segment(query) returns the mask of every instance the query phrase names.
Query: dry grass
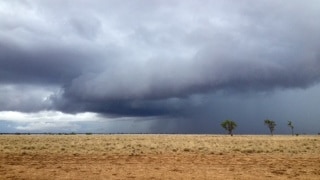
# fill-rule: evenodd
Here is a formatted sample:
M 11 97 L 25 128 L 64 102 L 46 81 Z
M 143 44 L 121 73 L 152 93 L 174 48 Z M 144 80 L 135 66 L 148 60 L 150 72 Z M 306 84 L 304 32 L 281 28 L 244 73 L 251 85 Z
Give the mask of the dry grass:
M 104 179 L 186 179 L 210 179 L 214 178 L 235 179 L 320 179 L 320 136 L 236 136 L 232 137 L 219 135 L 89 135 L 25 135 L 21 136 L 3 135 L 0 138 L 0 179 L 23 178 L 81 179 L 85 178 Z

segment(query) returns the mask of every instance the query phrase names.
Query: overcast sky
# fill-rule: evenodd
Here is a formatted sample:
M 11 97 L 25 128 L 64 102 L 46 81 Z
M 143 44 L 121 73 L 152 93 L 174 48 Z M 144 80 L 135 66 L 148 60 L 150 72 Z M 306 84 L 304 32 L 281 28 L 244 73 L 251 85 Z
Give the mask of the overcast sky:
M 114 0 L 11 0 L 0 2 L 0 132 L 107 132 L 182 133 L 225 133 L 219 124 L 226 119 L 231 119 L 237 122 L 236 134 L 256 134 L 269 133 L 263 122 L 266 117 L 277 122 L 275 133 L 290 133 L 287 122 L 292 121 L 297 133 L 320 133 L 320 2 L 316 0 L 275 0 L 237 1 L 153 0 L 122 1 Z

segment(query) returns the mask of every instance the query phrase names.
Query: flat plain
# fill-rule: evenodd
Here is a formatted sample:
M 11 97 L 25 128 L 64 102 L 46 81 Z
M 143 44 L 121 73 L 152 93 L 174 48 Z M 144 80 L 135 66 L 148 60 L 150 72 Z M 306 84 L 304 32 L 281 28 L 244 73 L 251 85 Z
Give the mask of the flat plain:
M 225 135 L 0 135 L 0 179 L 309 179 L 320 179 L 320 136 L 302 135 L 304 136 L 268 135 L 238 135 L 232 137 Z

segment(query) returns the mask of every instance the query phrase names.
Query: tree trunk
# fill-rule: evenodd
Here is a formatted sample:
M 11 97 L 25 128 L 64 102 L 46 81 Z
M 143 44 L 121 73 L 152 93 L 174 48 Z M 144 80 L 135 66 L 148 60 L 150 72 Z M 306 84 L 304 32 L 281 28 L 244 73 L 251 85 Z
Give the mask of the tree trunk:
M 233 135 L 232 131 L 229 131 L 229 133 L 232 137 Z

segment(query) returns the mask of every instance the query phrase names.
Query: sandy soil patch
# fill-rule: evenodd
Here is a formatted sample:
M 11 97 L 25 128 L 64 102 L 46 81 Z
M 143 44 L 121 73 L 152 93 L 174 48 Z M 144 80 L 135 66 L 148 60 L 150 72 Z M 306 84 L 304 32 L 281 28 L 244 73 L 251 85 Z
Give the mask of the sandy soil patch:
M 67 136 L 59 135 L 25 135 L 15 136 L 1 135 L 0 140 L 0 179 L 271 179 L 320 179 L 320 136 L 300 136 L 296 137 L 288 136 L 236 136 L 232 137 L 216 135 L 71 135 Z

